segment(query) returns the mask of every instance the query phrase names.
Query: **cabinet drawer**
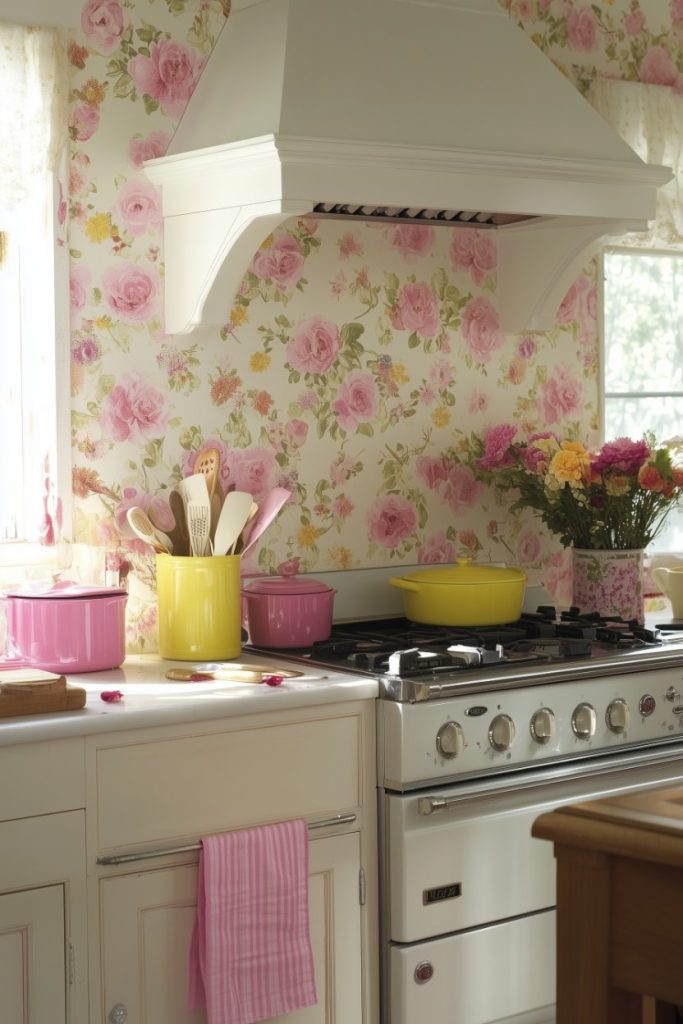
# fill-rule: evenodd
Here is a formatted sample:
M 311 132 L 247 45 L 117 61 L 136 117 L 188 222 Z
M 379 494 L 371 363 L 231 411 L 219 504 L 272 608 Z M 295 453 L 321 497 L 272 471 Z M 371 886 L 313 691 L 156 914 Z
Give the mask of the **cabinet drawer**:
M 99 853 L 172 839 L 194 838 L 230 829 L 296 817 L 320 817 L 358 807 L 362 801 L 361 773 L 363 734 L 361 714 L 352 713 L 336 717 L 315 717 L 282 723 L 189 734 L 163 735 L 143 742 L 119 741 L 119 745 L 99 746 L 95 751 L 97 835 L 95 841 Z
M 83 808 L 85 803 L 84 764 L 84 747 L 82 740 L 64 740 L 0 747 L 0 777 L 5 781 L 0 790 L 0 821 Z

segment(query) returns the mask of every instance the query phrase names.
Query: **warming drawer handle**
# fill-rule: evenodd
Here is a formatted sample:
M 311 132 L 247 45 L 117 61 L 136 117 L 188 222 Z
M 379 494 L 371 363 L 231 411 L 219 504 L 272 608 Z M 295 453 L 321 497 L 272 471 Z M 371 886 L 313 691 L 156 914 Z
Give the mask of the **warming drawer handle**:
M 450 805 L 460 801 L 454 800 L 449 801 L 443 798 L 423 797 L 418 799 L 418 815 L 427 816 L 435 812 L 447 809 Z
M 105 866 L 119 865 L 139 861 L 170 856 L 182 853 L 197 851 L 201 849 L 201 842 L 192 844 L 142 852 L 100 857 L 97 858 L 97 864 Z M 319 829 L 349 824 L 356 821 L 356 814 L 350 813 L 349 814 L 339 815 L 330 818 L 308 823 L 309 830 Z

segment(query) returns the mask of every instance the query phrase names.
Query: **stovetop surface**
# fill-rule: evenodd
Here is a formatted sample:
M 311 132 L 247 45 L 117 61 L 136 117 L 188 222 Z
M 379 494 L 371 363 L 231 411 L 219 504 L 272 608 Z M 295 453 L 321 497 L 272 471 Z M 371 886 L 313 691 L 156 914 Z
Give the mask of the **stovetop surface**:
M 498 626 L 472 627 L 449 627 L 418 624 L 401 617 L 334 624 L 330 638 L 307 647 L 279 651 L 294 660 L 379 677 L 383 684 L 383 695 L 395 700 L 422 699 L 441 695 L 446 687 L 483 684 L 513 685 L 520 672 L 527 680 L 536 675 L 557 679 L 612 667 L 671 654 L 683 658 L 683 622 L 644 626 L 635 622 L 603 618 L 598 614 L 581 614 L 575 609 L 559 613 L 549 605 L 523 614 L 517 622 Z

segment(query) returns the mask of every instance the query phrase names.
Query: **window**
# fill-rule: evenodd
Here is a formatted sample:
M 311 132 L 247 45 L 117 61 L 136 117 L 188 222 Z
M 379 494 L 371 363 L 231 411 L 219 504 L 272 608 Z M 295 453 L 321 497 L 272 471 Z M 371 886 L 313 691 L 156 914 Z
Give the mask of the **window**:
M 4 97 L 0 113 L 0 131 L 5 141 L 0 160 L 0 418 L 3 482 L 0 492 L 0 566 L 50 561 L 50 550 L 38 546 L 44 527 L 46 479 L 53 497 L 46 507 L 54 517 L 56 494 L 69 494 L 68 249 L 57 244 L 55 191 L 57 154 L 62 149 L 66 131 L 65 91 L 60 79 L 67 66 L 59 34 L 52 30 L 27 29 L 16 25 L 0 25 L 0 88 Z
M 651 431 L 660 443 L 683 435 L 683 252 L 614 249 L 606 252 L 603 257 L 604 297 L 604 439 L 626 436 L 636 439 Z M 683 551 L 683 511 L 677 509 L 671 513 L 663 530 L 652 545 L 654 550 Z

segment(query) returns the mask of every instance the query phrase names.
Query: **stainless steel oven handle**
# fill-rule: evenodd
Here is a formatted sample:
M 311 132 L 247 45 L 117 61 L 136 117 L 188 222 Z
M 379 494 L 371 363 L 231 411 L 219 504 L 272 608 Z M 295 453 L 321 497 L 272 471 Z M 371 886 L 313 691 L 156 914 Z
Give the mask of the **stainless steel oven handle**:
M 98 857 L 97 864 L 107 866 L 118 865 L 150 859 L 171 856 L 177 854 L 201 850 L 201 842 L 191 844 L 127 854 Z M 308 830 L 319 829 L 349 824 L 356 821 L 356 814 L 350 813 L 308 823 Z

